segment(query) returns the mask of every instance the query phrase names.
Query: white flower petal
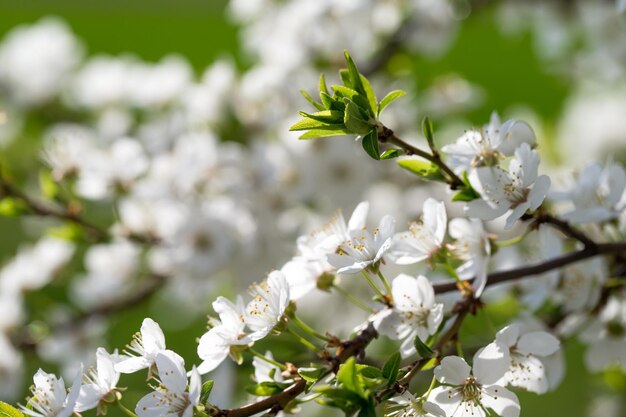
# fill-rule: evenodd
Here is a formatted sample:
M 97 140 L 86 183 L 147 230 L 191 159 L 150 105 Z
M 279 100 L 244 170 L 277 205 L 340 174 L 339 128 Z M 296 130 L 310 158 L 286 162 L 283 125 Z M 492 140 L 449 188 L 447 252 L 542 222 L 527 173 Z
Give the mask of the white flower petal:
M 164 335 L 160 327 L 156 322 L 149 318 L 143 320 L 141 328 L 141 333 L 142 343 L 146 351 L 155 353 L 160 350 L 165 350 L 165 340 Z
M 519 324 L 514 323 L 505 327 L 499 331 L 496 335 L 496 341 L 503 344 L 508 347 L 512 347 L 516 344 L 519 337 L 520 329 Z
M 439 366 L 436 367 L 434 371 L 434 375 L 439 382 L 448 384 L 457 385 L 463 384 L 470 374 L 471 370 L 470 366 L 465 361 L 465 360 L 457 356 L 448 356 L 443 358 Z
M 539 331 L 532 332 L 522 335 L 517 343 L 517 351 L 524 354 L 531 354 L 541 356 L 547 356 L 556 352 L 560 347 L 560 341 L 550 333 Z
M 150 366 L 150 362 L 144 357 L 129 357 L 121 361 L 114 366 L 115 371 L 126 374 L 133 373 L 146 368 Z
M 185 393 L 187 382 L 187 377 L 184 365 L 184 359 L 176 353 L 170 350 L 165 350 L 158 353 L 156 357 L 156 363 L 160 379 L 163 384 L 170 392 L 181 393 Z
M 481 349 L 474 355 L 473 368 L 473 374 L 478 382 L 484 385 L 489 385 L 494 383 L 500 379 L 505 374 L 509 367 L 510 360 L 508 350 L 503 346 L 497 343 L 493 342 Z
M 494 410 L 500 417 L 518 417 L 520 414 L 520 406 L 518 398 L 514 393 L 503 387 L 496 385 L 483 387 L 483 395 L 481 400 L 484 405 L 485 406 Z

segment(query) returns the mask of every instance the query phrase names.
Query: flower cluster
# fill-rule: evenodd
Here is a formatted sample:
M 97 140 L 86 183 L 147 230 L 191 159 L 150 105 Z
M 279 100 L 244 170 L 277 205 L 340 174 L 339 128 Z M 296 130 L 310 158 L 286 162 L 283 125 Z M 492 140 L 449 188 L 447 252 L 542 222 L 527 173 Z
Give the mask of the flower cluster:
M 457 125 L 445 124 L 434 139 L 433 126 L 427 117 L 421 134 L 412 133 L 415 107 L 390 104 L 407 93 L 394 89 L 379 101 L 374 91 L 398 85 L 377 67 L 403 66 L 402 59 L 379 64 L 377 54 L 360 73 L 349 53 L 338 84 L 328 87 L 323 74 L 319 81 L 319 101 L 303 90 L 315 113 L 299 112 L 303 119 L 294 123 L 295 95 L 285 90 L 285 79 L 308 86 L 322 69 L 333 68 L 340 60 L 337 43 L 348 45 L 356 58 L 367 55 L 371 45 L 381 45 L 382 59 L 398 46 L 402 51 L 443 52 L 460 22 L 455 2 L 356 0 L 344 3 L 299 0 L 230 0 L 229 7 L 254 62 L 243 72 L 226 58 L 208 66 L 199 78 L 185 59 L 170 55 L 155 64 L 126 56 L 86 56 L 81 43 L 60 20 L 47 19 L 14 30 L 0 43 L 0 146 L 13 146 L 17 137 L 30 132 L 30 119 L 46 113 L 46 122 L 35 128 L 42 141 L 36 151 L 43 163 L 34 179 L 16 180 L 12 171 L 21 169 L 3 163 L 0 171 L 0 215 L 44 220 L 23 222 L 26 235 L 39 237 L 29 245 L 22 245 L 0 269 L 0 399 L 17 397 L 29 348 L 48 363 L 58 363 L 65 378 L 79 370 L 68 393 L 62 378 L 39 369 L 33 377 L 32 395 L 19 410 L 0 402 L 0 415 L 66 417 L 94 412 L 103 416 L 114 406 L 135 417 L 249 417 L 264 412 L 307 413 L 311 403 L 341 409 L 345 414 L 372 417 L 381 409 L 393 417 L 520 416 L 519 390 L 542 394 L 556 389 L 565 374 L 562 346 L 577 337 L 585 347 L 584 363 L 591 372 L 626 372 L 626 173 L 617 156 L 607 161 L 595 144 L 575 174 L 547 164 L 549 142 L 540 124 L 513 119 L 502 121 L 494 111 L 488 124 L 461 132 Z M 174 351 L 182 342 L 168 338 L 154 319 L 146 318 L 125 350 L 106 349 L 107 317 L 147 300 L 156 292 L 154 316 L 167 329 L 203 316 L 208 298 L 217 317 L 209 317 L 206 332 L 198 331 L 197 356 L 191 360 Z M 462 112 L 479 102 L 479 89 L 457 75 L 444 75 L 422 93 L 406 80 L 400 82 L 423 106 L 440 116 Z M 253 403 L 232 410 L 225 386 L 253 365 L 252 385 L 245 388 Z M 509 324 L 489 334 L 470 334 L 472 316 Z M 367 155 L 357 151 L 350 140 L 297 141 L 286 127 L 305 132 L 301 139 L 335 136 L 357 136 Z M 577 130 L 580 110 L 568 109 L 560 137 Z M 148 390 L 125 390 L 138 380 L 124 376 L 146 370 Z M 336 207 L 355 207 L 348 220 L 340 209 L 325 223 L 319 219 Z M 44 291 L 46 309 L 31 308 Z M 511 307 L 506 313 L 489 309 L 500 302 Z M 248 285 L 248 296 L 225 297 Z M 353 30 L 357 23 L 369 22 L 370 30 Z M 599 131 L 625 131 L 613 127 L 591 131 L 590 138 Z M 498 6 L 504 22 L 509 5 Z M 394 162 L 415 176 L 394 169 Z

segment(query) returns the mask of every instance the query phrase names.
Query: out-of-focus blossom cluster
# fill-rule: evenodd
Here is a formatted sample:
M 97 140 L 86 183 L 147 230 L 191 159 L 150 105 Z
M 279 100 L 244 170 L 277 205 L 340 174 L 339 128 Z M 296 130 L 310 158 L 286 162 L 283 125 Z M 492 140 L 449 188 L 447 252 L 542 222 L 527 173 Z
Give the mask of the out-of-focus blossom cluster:
M 42 371 L 35 375 L 34 400 L 49 407 L 39 413 L 45 417 L 95 408 L 115 399 L 119 373 L 158 370 L 158 387 L 139 402 L 137 411 L 171 412 L 187 417 L 199 403 L 200 375 L 214 370 L 228 357 L 281 329 L 293 301 L 305 311 L 315 309 L 320 321 L 334 312 L 319 311 L 318 299 L 356 274 L 382 265 L 397 274 L 389 289 L 397 304 L 370 317 L 380 333 L 400 342 L 402 357 L 415 355 L 415 337 L 425 341 L 436 333 L 449 309 L 435 295 L 427 273 L 443 259 L 451 259 L 460 280 L 476 277 L 475 295 L 496 298 L 508 290 L 516 292 L 529 314 L 552 302 L 577 319 L 563 324 L 562 334 L 577 334 L 588 346 L 588 367 L 598 371 L 617 364 L 626 368 L 624 294 L 613 296 L 599 314 L 593 314 L 609 276 L 604 259 L 594 258 L 518 283 L 485 289 L 487 273 L 550 259 L 566 252 L 563 236 L 544 226 L 530 232 L 524 243 L 494 250 L 496 234 L 519 225 L 520 217 L 547 201 L 562 217 L 593 235 L 599 242 L 622 241 L 626 236 L 626 175 L 620 163 L 591 163 L 569 176 L 552 166 L 540 173 L 536 136 L 528 124 L 517 120 L 501 121 L 495 112 L 489 124 L 449 136 L 457 141 L 441 148 L 451 167 L 468 181 L 481 197 L 467 203 L 442 203 L 443 191 L 415 185 L 413 178 L 369 162 L 350 138 L 300 142 L 287 130 L 302 102 L 296 87 L 313 85 L 321 69 L 338 66 L 344 47 L 362 61 L 376 62 L 374 51 L 384 50 L 389 40 L 401 33 L 406 50 L 422 54 L 442 54 L 455 35 L 459 15 L 450 3 L 427 0 L 395 1 L 312 1 L 231 0 L 230 15 L 242 25 L 243 43 L 254 65 L 242 73 L 230 59 L 219 60 L 198 74 L 183 57 L 169 56 L 150 64 L 130 55 L 85 57 L 83 46 L 64 23 L 52 18 L 15 29 L 0 42 L 0 144 L 9 148 L 29 132 L 28 115 L 59 113 L 37 133 L 42 138 L 39 155 L 54 182 L 62 185 L 84 207 L 87 218 L 95 211 L 111 239 L 80 247 L 61 238 L 45 237 L 21 248 L 0 269 L 0 380 L 22 378 L 23 356 L 13 345 L 28 318 L 25 295 L 60 280 L 70 301 L 80 309 L 102 308 L 135 291 L 152 275 L 165 279 L 166 296 L 195 315 L 204 314 L 205 301 L 224 281 L 238 289 L 282 264 L 266 281 L 253 286 L 251 300 L 218 298 L 212 305 L 219 318 L 200 340 L 198 368 L 188 368 L 180 356 L 167 348 L 160 327 L 148 319 L 132 345 L 132 358 L 97 349 L 96 367 L 78 378 L 67 397 L 50 396 L 55 390 L 65 392 L 64 381 Z M 447 357 L 434 372 L 439 385 L 420 405 L 435 404 L 440 411 L 468 405 L 478 392 L 487 399 L 483 406 L 520 412 L 516 397 L 505 385 L 542 393 L 555 388 L 563 374 L 558 341 L 542 328 L 524 323 L 501 329 L 494 342 L 475 355 L 472 368 L 460 357 Z M 598 55 L 607 58 L 602 69 L 613 79 L 623 79 L 624 42 L 611 39 L 608 9 L 581 4 L 582 30 L 591 45 L 578 52 L 574 75 L 580 81 L 560 123 L 558 137 L 569 142 L 564 162 L 603 158 L 609 149 L 624 147 L 614 132 L 625 132 L 626 91 L 602 91 L 587 81 Z M 477 106 L 485 92 L 452 73 L 441 77 L 412 103 L 390 109 L 385 119 L 395 130 L 422 144 L 415 131 L 416 102 L 436 115 L 454 114 Z M 107 323 L 96 321 L 38 342 L 38 354 L 75 372 L 76 357 L 92 357 Z M 568 51 L 571 36 L 558 9 L 547 6 L 556 25 L 542 36 Z M 380 71 L 372 76 L 376 89 L 390 89 L 395 83 L 414 91 L 411 81 L 388 80 Z M 319 220 L 337 207 L 351 208 L 364 199 L 346 223 L 340 210 L 324 227 Z M 13 397 L 21 385 L 0 384 L 0 397 Z M 482 360 L 489 355 L 499 367 L 488 370 Z M 368 214 L 379 219 L 378 227 L 367 229 Z M 402 397 L 397 404 L 416 404 L 415 399 Z M 301 235 L 306 226 L 317 226 L 317 232 Z M 51 308 L 50 319 L 67 314 Z M 72 271 L 71 278 L 59 273 L 65 268 Z M 504 5 L 501 20 L 511 11 Z M 275 370 L 269 380 L 279 380 Z

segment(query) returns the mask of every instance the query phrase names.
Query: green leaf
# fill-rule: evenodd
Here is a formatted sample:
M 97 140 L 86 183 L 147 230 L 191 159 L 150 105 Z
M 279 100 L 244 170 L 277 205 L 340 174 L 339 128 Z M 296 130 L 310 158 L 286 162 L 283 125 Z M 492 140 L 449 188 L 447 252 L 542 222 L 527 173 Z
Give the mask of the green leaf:
M 360 74 L 360 79 L 363 86 L 366 97 L 368 102 L 369 112 L 372 118 L 376 118 L 378 111 L 378 103 L 377 98 L 367 78 Z
M 202 384 L 201 391 L 201 403 L 207 403 L 211 392 L 214 385 L 214 381 L 212 380 L 207 380 Z
M 382 375 L 382 371 L 376 367 L 369 365 L 361 364 L 357 364 L 356 366 L 357 372 L 360 376 L 361 375 L 366 378 L 372 379 L 376 379 L 381 377 Z
M 374 159 L 379 160 L 380 158 L 378 143 L 378 135 L 376 130 L 374 129 L 367 134 L 362 137 L 362 146 L 364 150 L 368 153 L 368 155 Z
M 357 134 L 362 135 L 367 133 L 371 131 L 372 127 L 363 117 L 359 110 L 358 106 L 351 101 L 345 99 L 346 106 L 346 110 L 344 114 L 344 123 L 347 129 Z
M 60 226 L 48 229 L 47 234 L 50 236 L 69 241 L 76 242 L 81 240 L 84 236 L 84 229 L 80 226 L 76 224 L 68 222 Z
M 388 380 L 388 385 L 391 385 L 395 383 L 397 379 L 401 358 L 400 352 L 395 352 L 385 363 L 382 370 L 382 376 Z
M 464 188 L 462 189 L 452 196 L 452 201 L 456 201 L 467 202 L 480 198 L 480 195 L 477 194 L 475 190 L 471 189 Z
M 342 82 L 345 86 L 350 88 L 354 88 L 354 86 L 352 83 L 349 72 L 347 69 L 342 69 L 339 71 Z
M 303 117 L 315 120 L 329 124 L 341 124 L 343 120 L 344 116 L 343 112 L 335 110 L 324 110 L 312 114 L 304 112 L 298 112 Z
M 350 416 L 360 409 L 364 401 L 360 396 L 355 393 L 344 388 L 338 388 L 328 386 L 318 387 L 314 391 L 321 393 L 324 399 L 318 399 L 317 402 L 323 405 L 338 408 L 344 411 L 347 416 Z
M 354 62 L 348 52 L 344 50 L 344 56 L 346 60 L 347 67 L 348 73 L 351 83 L 351 87 L 357 91 L 366 94 L 365 90 L 361 80 L 360 74 Z
M 333 126 L 327 126 L 310 130 L 299 137 L 300 140 L 304 140 L 320 138 L 336 136 L 353 135 L 353 133 L 346 129 Z
M 320 73 L 319 84 L 319 90 L 320 94 L 323 93 L 329 95 L 329 92 L 325 81 L 325 77 L 323 73 L 321 75 Z
M 387 106 L 397 99 L 406 95 L 406 92 L 402 90 L 394 90 L 386 95 L 380 102 L 378 106 L 378 111 L 377 113 L 379 117 L 380 115 Z
M 428 180 L 432 180 L 441 181 L 445 179 L 442 174 L 440 170 L 436 165 L 426 161 L 410 158 L 406 158 L 408 159 L 399 160 L 398 163 L 399 166 L 423 178 Z
M 425 116 L 423 119 L 422 124 L 422 130 L 425 137 L 426 138 L 429 145 L 430 149 L 434 151 L 437 148 L 435 148 L 432 123 L 429 117 Z
M 417 336 L 414 339 L 414 345 L 418 354 L 421 358 L 433 358 L 435 355 L 431 348 L 427 345 Z
M 357 379 L 356 365 L 354 357 L 350 357 L 344 364 L 342 364 L 337 374 L 337 380 L 342 383 L 344 387 L 350 391 L 357 393 L 361 392 Z
M 402 153 L 401 151 L 397 149 L 390 149 L 380 154 L 380 159 L 383 160 L 393 159 L 403 154 Z
M 20 411 L 14 407 L 4 402 L 0 401 L 0 417 L 24 417 L 24 414 Z
M 290 127 L 289 131 L 296 131 L 309 130 L 323 128 L 331 127 L 331 126 L 335 129 L 343 127 L 343 124 L 331 124 L 308 118 L 306 118 L 299 121 Z
M 477 199 L 481 198 L 480 194 L 473 188 L 469 181 L 467 171 L 463 171 L 462 179 L 464 186 L 461 190 L 452 196 L 452 201 L 461 201 L 468 202 Z
M 290 385 L 285 383 L 280 383 L 273 381 L 265 381 L 252 386 L 246 387 L 246 391 L 251 394 L 257 396 L 270 396 L 278 393 L 283 391 Z
M 54 199 L 58 195 L 59 189 L 58 184 L 54 180 L 50 171 L 46 170 L 41 170 L 39 173 L 39 186 L 43 196 L 49 199 Z
M 326 373 L 326 369 L 322 367 L 311 367 L 307 368 L 298 368 L 298 374 L 304 379 L 308 382 L 316 382 Z
M 359 95 L 360 94 L 356 91 L 348 87 L 344 86 L 333 85 L 331 88 L 339 98 L 347 98 L 351 100 L 351 102 L 354 98 L 354 97 Z
M 361 408 L 357 416 L 358 417 L 377 417 L 374 404 L 373 405 L 373 401 L 370 400 L 365 403 Z
M 306 100 L 313 105 L 316 109 L 320 110 L 320 111 L 325 109 L 325 108 L 322 103 L 320 103 L 316 101 L 304 90 L 300 90 L 301 95 L 303 95 Z
M 12 217 L 16 217 L 27 212 L 28 208 L 26 204 L 21 200 L 15 198 L 9 197 L 4 197 L 0 202 L 0 216 Z

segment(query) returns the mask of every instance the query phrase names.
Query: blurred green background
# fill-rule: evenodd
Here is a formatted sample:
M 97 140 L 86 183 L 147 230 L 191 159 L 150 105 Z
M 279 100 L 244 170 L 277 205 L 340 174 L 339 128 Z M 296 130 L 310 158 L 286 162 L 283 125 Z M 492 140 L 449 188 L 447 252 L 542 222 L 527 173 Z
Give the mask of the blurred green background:
M 62 17 L 84 43 L 89 55 L 101 53 L 116 54 L 130 52 L 148 61 L 157 61 L 165 55 L 175 53 L 186 57 L 199 73 L 217 57 L 224 55 L 234 56 L 239 66 L 246 67 L 246 61 L 238 44 L 238 28 L 229 21 L 225 13 L 226 2 L 222 0 L 109 0 L 105 2 L 78 0 L 0 0 L 0 37 L 19 24 L 35 22 L 43 16 L 51 15 Z M 440 74 L 456 73 L 484 89 L 486 94 L 483 104 L 466 115 L 475 126 L 485 123 L 493 109 L 505 114 L 510 107 L 522 104 L 534 109 L 549 129 L 559 115 L 569 91 L 568 81 L 545 70 L 536 56 L 531 33 L 509 38 L 498 30 L 492 9 L 486 7 L 464 21 L 453 45 L 442 57 L 434 58 L 407 56 L 393 62 L 391 70 L 410 71 L 420 89 L 427 87 Z M 582 365 L 583 347 L 572 343 L 567 350 L 567 373 L 564 381 L 557 391 L 542 397 L 518 391 L 522 405 L 522 416 L 584 416 L 601 380 L 599 376 L 589 376 Z M 113 318 L 108 348 L 123 346 L 138 329 L 144 316 L 155 313 L 147 303 Z M 195 338 L 203 332 L 205 320 L 199 320 L 186 331 L 168 331 L 164 322 L 168 345 L 190 360 L 195 357 Z M 16 229 L 11 221 L 3 219 L 0 225 L 2 231 L 1 258 L 5 260 L 12 256 L 21 239 L 21 235 L 6 233 Z M 12 151 L 20 154 L 10 164 L 37 160 L 32 148 L 23 143 L 16 143 Z M 613 387 L 624 389 L 624 380 L 612 375 Z M 129 404 L 144 392 L 128 392 Z M 478 317 L 470 328 L 481 329 L 484 324 Z M 37 303 L 46 304 L 46 296 L 38 295 Z M 140 382 L 142 375 L 128 381 Z M 47 296 L 54 298 L 54 287 Z M 492 320 L 500 321 L 496 311 Z M 40 364 L 31 363 L 30 369 Z

